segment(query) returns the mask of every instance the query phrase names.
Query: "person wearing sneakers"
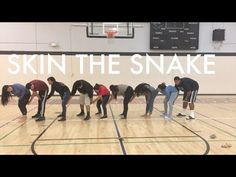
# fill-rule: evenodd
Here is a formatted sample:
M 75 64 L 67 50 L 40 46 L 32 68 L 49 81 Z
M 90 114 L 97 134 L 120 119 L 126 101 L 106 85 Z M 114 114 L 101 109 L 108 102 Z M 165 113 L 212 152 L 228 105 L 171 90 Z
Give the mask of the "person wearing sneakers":
M 128 109 L 128 105 L 134 93 L 134 91 L 132 87 L 127 85 L 121 84 L 119 85 L 110 85 L 110 87 L 109 87 L 112 93 L 112 97 L 111 95 L 109 102 L 113 99 L 117 99 L 117 96 L 122 96 L 124 97 L 123 104 L 123 111 L 120 115 L 122 119 L 126 119 L 127 117 Z
M 140 95 L 144 95 L 146 99 L 146 110 L 144 115 L 141 116 L 144 117 L 151 117 L 151 116 L 153 109 L 153 105 L 156 97 L 158 93 L 158 90 L 157 90 L 153 87 L 146 83 L 142 83 L 137 86 L 136 87 L 134 91 L 135 93 L 133 97 L 131 98 L 131 102 L 136 96 L 139 97 Z
M 88 82 L 84 80 L 78 80 L 74 82 L 71 94 L 71 96 L 74 96 L 77 90 L 79 91 L 80 95 L 79 101 L 80 105 L 81 112 L 76 116 L 84 116 L 85 114 L 84 110 L 84 106 L 85 104 L 87 113 L 86 118 L 85 116 L 84 120 L 89 120 L 91 118 L 90 115 L 90 105 L 92 101 L 93 97 L 93 86 Z
M 12 94 L 18 97 L 19 98 L 18 102 L 18 106 L 22 114 L 21 119 L 19 122 L 22 122 L 26 120 L 27 118 L 27 110 L 26 106 L 28 102 L 31 95 L 29 90 L 24 86 L 20 84 L 15 84 L 11 85 L 5 85 L 2 87 L 2 91 L 1 102 L 3 106 L 7 105 L 9 101 L 9 96 L 10 98 Z
M 163 83 L 158 85 L 158 89 L 161 93 L 165 95 L 164 104 L 164 110 L 163 117 L 168 120 L 172 119 L 172 115 L 173 107 L 174 103 L 177 98 L 178 92 L 176 88 L 176 87 L 169 85 L 167 87 L 165 83 Z
M 192 79 L 186 77 L 182 78 L 181 78 L 177 76 L 174 78 L 175 86 L 178 91 L 182 91 L 184 92 L 183 99 L 183 112 L 178 114 L 177 116 L 179 117 L 183 117 L 186 116 L 186 110 L 189 103 L 190 110 L 190 114 L 187 119 L 193 119 L 195 118 L 194 111 L 194 102 L 196 101 L 197 93 L 198 95 L 199 86 L 198 82 Z
M 50 99 L 51 96 L 53 96 L 55 91 L 59 93 L 62 101 L 61 103 L 62 107 L 62 113 L 56 117 L 60 118 L 58 117 L 60 117 L 62 118 L 57 121 L 65 121 L 66 119 L 66 106 L 70 98 L 70 91 L 68 87 L 64 84 L 60 82 L 57 82 L 55 78 L 53 77 L 49 77 L 47 80 L 49 84 L 50 86 L 51 84 L 51 91 L 47 98 L 48 99 Z
M 33 116 L 31 117 L 33 118 L 37 118 L 36 121 L 44 121 L 45 119 L 44 115 L 45 111 L 45 107 L 47 98 L 48 92 L 49 89 L 47 85 L 44 81 L 38 80 L 34 80 L 26 84 L 26 88 L 31 90 L 33 92 L 28 103 L 29 104 L 33 99 L 36 95 L 38 98 L 38 109 L 37 113 Z
M 95 84 L 94 89 L 98 96 L 95 100 L 92 101 L 92 103 L 93 103 L 97 102 L 97 106 L 98 112 L 97 111 L 96 115 L 100 115 L 102 113 L 101 110 L 101 104 L 102 106 L 102 107 L 104 115 L 101 117 L 99 118 L 102 119 L 107 118 L 107 110 L 106 106 L 109 100 L 110 94 L 109 90 L 103 85 L 97 84 Z

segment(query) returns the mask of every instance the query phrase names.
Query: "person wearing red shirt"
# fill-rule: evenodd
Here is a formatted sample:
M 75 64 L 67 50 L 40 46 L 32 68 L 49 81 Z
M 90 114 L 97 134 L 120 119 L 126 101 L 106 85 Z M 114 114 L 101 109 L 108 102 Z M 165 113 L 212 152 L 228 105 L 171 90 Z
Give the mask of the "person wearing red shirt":
M 104 85 L 96 84 L 95 83 L 94 89 L 98 96 L 95 100 L 92 101 L 92 103 L 93 103 L 97 102 L 97 106 L 98 112 L 97 111 L 96 115 L 100 115 L 101 113 L 101 104 L 102 106 L 102 107 L 104 115 L 101 117 L 99 118 L 102 119 L 107 118 L 107 110 L 106 106 L 108 102 L 110 96 L 110 92 L 109 91 Z
M 33 116 L 32 117 L 32 118 L 36 118 L 36 121 L 41 121 L 45 120 L 44 114 L 45 112 L 45 107 L 49 89 L 47 85 L 44 81 L 38 80 L 34 80 L 26 84 L 26 88 L 31 90 L 33 92 L 28 103 L 29 104 L 33 99 L 36 95 L 38 98 L 38 109 L 37 113 Z

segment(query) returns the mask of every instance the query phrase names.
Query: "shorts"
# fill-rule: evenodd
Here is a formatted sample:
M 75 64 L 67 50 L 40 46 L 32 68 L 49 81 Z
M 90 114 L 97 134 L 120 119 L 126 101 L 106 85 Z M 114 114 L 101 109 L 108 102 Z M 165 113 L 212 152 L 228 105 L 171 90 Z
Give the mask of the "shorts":
M 84 94 L 80 93 L 79 104 L 85 105 L 88 106 L 91 104 L 92 98 L 89 97 L 88 94 Z
M 194 103 L 196 101 L 197 93 L 198 95 L 198 90 L 193 90 L 195 91 L 191 91 L 191 95 L 188 97 L 187 101 L 190 103 Z M 187 92 L 185 92 L 183 98 L 183 100 L 185 100 Z

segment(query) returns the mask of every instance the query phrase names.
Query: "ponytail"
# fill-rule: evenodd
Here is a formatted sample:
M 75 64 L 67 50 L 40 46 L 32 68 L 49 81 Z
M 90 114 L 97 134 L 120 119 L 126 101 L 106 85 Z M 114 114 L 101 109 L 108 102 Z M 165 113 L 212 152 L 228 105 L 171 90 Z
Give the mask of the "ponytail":
M 9 88 L 9 85 L 4 85 L 2 88 L 2 92 L 1 103 L 3 106 L 7 105 L 9 101 L 9 97 L 11 96 L 11 93 L 6 90 Z

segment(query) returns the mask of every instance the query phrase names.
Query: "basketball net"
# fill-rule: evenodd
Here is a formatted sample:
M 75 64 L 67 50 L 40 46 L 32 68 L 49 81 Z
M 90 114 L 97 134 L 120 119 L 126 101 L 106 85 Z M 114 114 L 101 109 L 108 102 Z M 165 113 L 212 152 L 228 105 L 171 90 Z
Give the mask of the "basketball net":
M 113 38 L 114 38 L 117 33 L 117 30 L 115 29 L 110 29 L 106 31 L 105 31 L 107 38 L 110 38 L 108 39 Z

